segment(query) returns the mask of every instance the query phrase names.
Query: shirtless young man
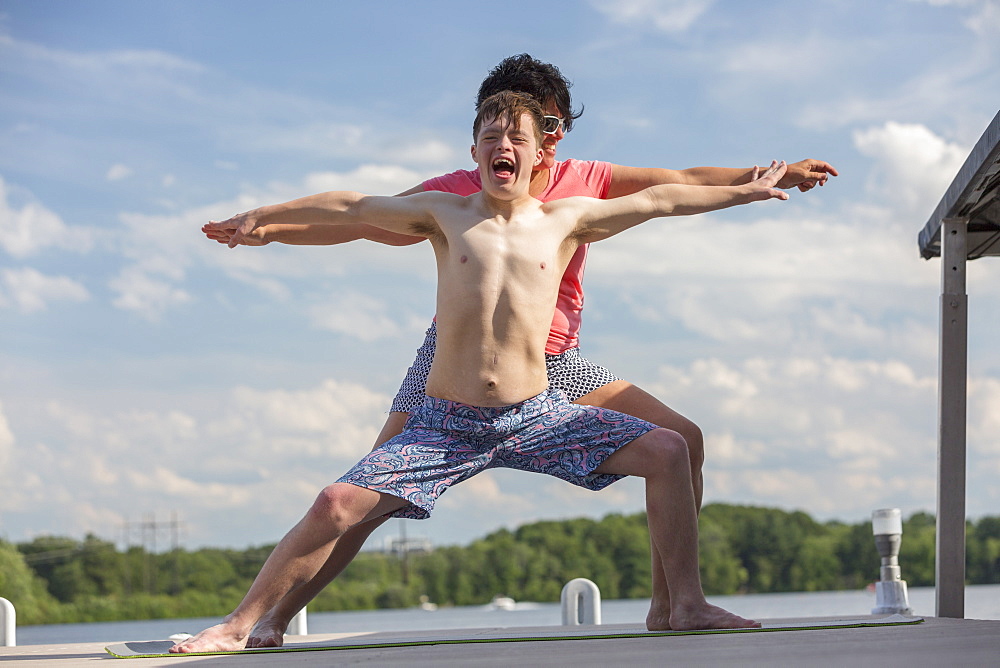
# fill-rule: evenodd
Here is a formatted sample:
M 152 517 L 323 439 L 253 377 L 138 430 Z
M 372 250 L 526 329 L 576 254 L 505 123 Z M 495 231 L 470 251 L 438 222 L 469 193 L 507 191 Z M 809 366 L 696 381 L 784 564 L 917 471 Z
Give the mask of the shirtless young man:
M 322 491 L 302 520 L 279 542 L 241 603 L 222 622 L 171 648 L 176 653 L 242 649 L 258 620 L 293 589 L 315 577 L 338 540 L 351 526 L 389 513 L 426 517 L 447 487 L 490 466 L 506 466 L 554 475 L 588 488 L 601 488 L 624 474 L 645 477 L 650 536 L 662 558 L 663 576 L 670 591 L 669 626 L 674 629 L 745 628 L 760 625 L 707 603 L 699 576 L 697 511 L 687 447 L 681 435 L 626 414 L 568 403 L 559 390 L 548 390 L 544 349 L 562 273 L 580 245 L 604 239 L 654 217 L 694 214 L 770 198 L 787 199 L 787 194 L 774 188 L 786 168 L 782 162 L 745 185 L 724 187 L 665 185 L 611 201 L 574 197 L 544 204 L 528 193 L 532 167 L 541 162 L 541 107 L 530 97 L 505 91 L 484 101 L 474 124 L 473 157 L 479 168 L 484 190 L 468 197 L 435 192 L 403 197 L 374 197 L 351 193 L 330 194 L 324 220 L 335 225 L 375 219 L 386 230 L 428 238 L 434 248 L 438 270 L 437 318 L 440 344 L 429 373 L 425 402 L 411 414 L 404 432 L 375 449 L 339 480 Z M 259 223 L 251 211 L 241 216 L 234 240 L 253 230 Z
M 481 84 L 476 107 L 488 96 L 506 89 L 526 93 L 536 99 L 547 113 L 542 162 L 532 171 L 528 193 L 545 203 L 576 194 L 606 199 L 632 194 L 648 186 L 671 183 L 695 185 L 733 185 L 750 181 L 751 169 L 706 167 L 677 170 L 629 167 L 596 161 L 556 160 L 557 147 L 581 113 L 573 111 L 568 79 L 553 65 L 545 63 L 523 53 L 501 61 Z M 583 305 L 582 281 L 587 249 L 586 243 L 578 248 L 564 275 L 546 349 L 550 386 L 562 390 L 571 402 L 621 411 L 678 432 L 687 442 L 697 506 L 700 510 L 702 495 L 703 435 L 698 425 L 648 393 L 580 354 L 579 339 Z M 253 247 L 273 242 L 308 245 L 331 245 L 364 238 L 389 245 L 407 245 L 425 240 L 421 237 L 402 235 L 368 224 L 343 225 L 309 224 L 318 215 L 321 219 L 325 194 L 299 200 L 299 209 L 280 204 L 281 222 L 267 216 L 270 206 L 260 210 L 264 223 L 238 242 Z M 262 619 L 248 641 L 250 647 L 281 646 L 290 619 L 338 575 L 350 563 L 372 531 L 387 520 L 382 517 L 352 528 L 337 544 L 327 564 L 313 581 L 296 589 Z M 436 344 L 436 328 L 433 323 L 398 393 L 376 445 L 400 433 L 411 410 L 421 403 Z M 777 187 L 808 190 L 838 173 L 827 163 L 817 160 L 805 160 L 788 166 Z M 650 546 L 654 577 L 647 625 L 652 629 L 668 629 L 669 591 L 661 577 L 662 565 L 654 543 Z M 478 171 L 461 170 L 425 181 L 402 195 L 432 190 L 468 195 L 480 190 Z M 203 229 L 210 238 L 229 244 L 236 229 L 233 220 L 207 224 Z

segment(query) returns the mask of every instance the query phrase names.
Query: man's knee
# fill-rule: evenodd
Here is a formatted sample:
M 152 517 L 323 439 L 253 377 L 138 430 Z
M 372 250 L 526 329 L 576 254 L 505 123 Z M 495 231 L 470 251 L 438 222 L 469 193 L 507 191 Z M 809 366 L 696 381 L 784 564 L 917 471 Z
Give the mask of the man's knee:
M 647 442 L 650 460 L 661 467 L 689 466 L 691 456 L 686 438 L 678 432 L 670 429 L 660 428 L 648 433 L 652 436 Z

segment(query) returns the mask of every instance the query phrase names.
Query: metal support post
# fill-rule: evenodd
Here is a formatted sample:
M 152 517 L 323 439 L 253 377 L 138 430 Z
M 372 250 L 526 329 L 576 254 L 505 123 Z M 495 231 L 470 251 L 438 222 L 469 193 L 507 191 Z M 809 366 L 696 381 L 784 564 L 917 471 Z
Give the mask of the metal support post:
M 964 618 L 965 556 L 966 436 L 968 303 L 966 292 L 967 218 L 952 218 L 943 220 L 941 244 L 942 276 L 939 387 L 939 427 L 936 536 L 936 615 L 940 617 Z

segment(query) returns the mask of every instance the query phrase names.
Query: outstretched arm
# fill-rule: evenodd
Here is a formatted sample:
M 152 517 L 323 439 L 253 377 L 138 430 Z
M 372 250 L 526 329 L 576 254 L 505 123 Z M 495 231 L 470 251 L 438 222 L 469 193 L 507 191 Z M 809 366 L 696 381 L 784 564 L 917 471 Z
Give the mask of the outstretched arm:
M 387 197 L 371 196 L 349 191 L 331 191 L 294 200 L 281 204 L 262 207 L 242 213 L 224 221 L 209 222 L 216 229 L 233 229 L 228 245 L 231 249 L 264 226 L 294 224 L 289 221 L 308 220 L 310 226 L 361 226 L 365 220 L 378 220 L 376 228 L 389 233 L 426 239 L 426 235 L 416 229 L 418 225 L 422 231 L 435 224 L 430 205 L 439 199 L 442 193 L 423 193 L 406 197 Z
M 752 177 L 752 169 L 712 167 L 697 167 L 681 170 L 630 167 L 618 165 L 612 165 L 612 180 L 609 188 L 608 199 L 633 194 L 652 186 L 670 184 L 693 185 L 713 185 L 722 186 L 748 184 Z M 822 186 L 832 176 L 838 176 L 837 170 L 830 164 L 819 160 L 808 159 L 787 165 L 785 173 L 776 185 L 777 188 L 786 189 L 795 187 L 804 192 L 818 185 Z
M 357 240 L 366 240 L 393 246 L 406 246 L 421 242 L 425 238 L 395 233 L 365 223 L 350 225 L 297 224 L 268 224 L 257 228 L 240 239 L 239 245 L 252 246 L 262 246 L 271 243 L 282 243 L 290 245 L 335 245 Z M 237 228 L 229 221 L 213 221 L 202 226 L 202 232 L 211 240 L 228 245 Z
M 576 234 L 581 243 L 601 240 L 653 218 L 670 216 L 691 215 L 773 198 L 787 200 L 789 195 L 776 187 L 787 167 L 784 162 L 773 162 L 769 168 L 761 174 L 756 166 L 751 171 L 751 180 L 747 184 L 732 186 L 706 186 L 673 184 L 657 185 L 634 194 L 614 199 L 602 200 L 577 198 L 568 206 L 581 207 Z
M 265 217 L 264 223 L 239 239 L 238 245 L 259 246 L 274 242 L 296 245 L 333 245 L 363 239 L 394 246 L 403 246 L 418 243 L 425 238 L 391 232 L 376 226 L 363 223 L 344 225 L 325 225 L 321 217 L 326 193 L 294 200 L 304 207 L 298 211 L 288 208 L 291 203 L 284 204 L 282 214 L 286 222 L 268 222 L 266 207 L 259 209 Z M 213 221 L 203 226 L 201 231 L 210 239 L 229 246 L 237 227 L 229 221 Z M 418 185 L 396 196 L 403 196 L 423 192 L 423 185 Z

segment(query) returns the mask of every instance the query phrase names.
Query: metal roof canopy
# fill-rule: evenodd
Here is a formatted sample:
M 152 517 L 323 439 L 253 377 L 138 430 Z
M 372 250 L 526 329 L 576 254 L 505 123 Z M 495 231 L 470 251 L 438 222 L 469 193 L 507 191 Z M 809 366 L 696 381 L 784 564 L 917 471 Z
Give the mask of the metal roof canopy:
M 941 255 L 941 230 L 945 219 L 963 217 L 968 219 L 967 228 L 968 248 L 967 259 L 1000 255 L 1000 111 L 993 119 L 961 168 L 918 236 L 921 257 L 928 259 Z
M 965 548 L 967 355 L 968 309 L 966 289 L 966 264 L 968 260 L 1000 255 L 1000 112 L 998 112 L 972 151 L 918 236 L 920 252 L 924 259 L 942 256 L 942 286 L 940 314 L 938 465 L 936 535 L 936 616 L 964 618 Z

